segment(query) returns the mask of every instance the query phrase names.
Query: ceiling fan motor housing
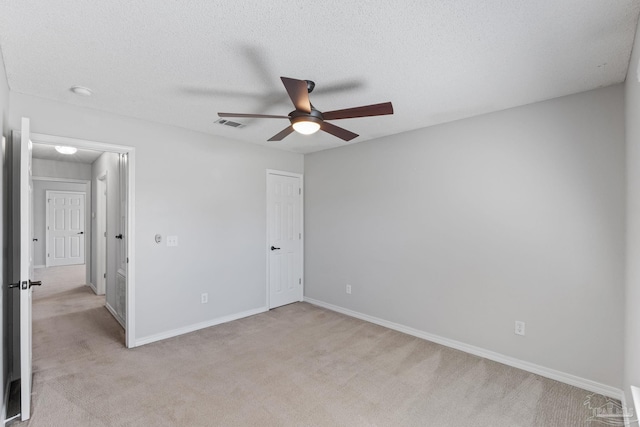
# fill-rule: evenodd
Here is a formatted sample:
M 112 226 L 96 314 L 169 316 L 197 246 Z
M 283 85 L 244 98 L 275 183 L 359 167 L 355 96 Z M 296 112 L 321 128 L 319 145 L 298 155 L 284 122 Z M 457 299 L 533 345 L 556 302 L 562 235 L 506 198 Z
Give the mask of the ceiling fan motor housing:
M 315 86 L 315 82 L 314 82 L 310 80 L 305 80 L 307 84 L 307 89 L 308 93 L 310 93 L 314 90 Z
M 320 111 L 316 110 L 313 107 L 309 113 L 302 111 L 296 110 L 292 111 L 289 115 L 291 123 L 302 121 L 308 121 L 320 123 L 323 121 L 323 117 Z

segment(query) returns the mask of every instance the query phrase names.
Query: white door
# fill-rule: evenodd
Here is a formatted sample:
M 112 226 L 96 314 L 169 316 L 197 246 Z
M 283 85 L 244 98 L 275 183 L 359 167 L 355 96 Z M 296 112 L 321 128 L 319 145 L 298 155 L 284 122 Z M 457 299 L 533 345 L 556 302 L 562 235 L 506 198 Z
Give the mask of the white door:
M 96 193 L 97 205 L 96 219 L 97 225 L 96 233 L 97 247 L 97 281 L 96 290 L 98 295 L 104 295 L 106 291 L 106 274 L 107 264 L 106 260 L 107 254 L 107 193 L 108 189 L 107 178 L 107 172 L 103 172 L 98 178 L 97 183 L 97 195 Z
M 303 296 L 302 275 L 302 176 L 274 171 L 267 171 L 267 211 L 268 237 L 267 241 L 268 265 L 269 309 L 302 300 Z
M 127 194 L 128 154 L 119 154 L 119 191 L 119 214 L 117 227 L 118 233 L 117 237 L 116 256 L 116 294 L 115 309 L 121 323 L 126 331 L 127 277 L 127 267 L 128 263 L 127 246 Z
M 84 232 L 85 222 L 85 193 L 77 192 L 66 192 L 46 191 L 47 203 L 47 267 L 53 266 L 85 264 L 85 236 Z
M 31 286 L 40 282 L 31 282 L 32 272 L 32 241 L 31 218 L 32 205 L 32 174 L 31 170 L 32 148 L 29 129 L 29 119 L 22 118 L 20 146 L 21 150 L 20 159 L 20 347 L 21 379 L 21 420 L 29 420 L 30 414 L 32 375 L 32 318 L 31 314 L 32 300 Z

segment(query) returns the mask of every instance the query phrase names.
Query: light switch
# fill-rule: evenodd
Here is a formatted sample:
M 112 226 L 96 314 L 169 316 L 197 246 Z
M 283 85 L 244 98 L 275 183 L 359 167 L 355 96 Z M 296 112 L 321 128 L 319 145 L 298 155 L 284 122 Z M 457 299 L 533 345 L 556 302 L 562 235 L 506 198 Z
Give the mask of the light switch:
M 167 236 L 166 240 L 167 242 L 167 246 L 178 246 L 178 237 L 176 236 Z

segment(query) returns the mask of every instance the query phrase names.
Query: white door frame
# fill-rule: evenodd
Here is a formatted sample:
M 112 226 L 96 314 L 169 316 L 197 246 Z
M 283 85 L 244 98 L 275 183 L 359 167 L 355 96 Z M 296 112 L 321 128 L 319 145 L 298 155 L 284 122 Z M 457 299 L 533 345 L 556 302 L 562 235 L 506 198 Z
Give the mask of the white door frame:
M 56 190 L 45 190 L 45 193 L 47 201 L 45 205 L 45 213 L 46 217 L 45 222 L 45 248 L 47 254 L 51 253 L 49 245 L 50 243 L 50 215 L 51 213 L 48 201 L 51 193 L 84 195 L 84 216 L 83 220 L 84 224 L 84 255 L 84 263 L 87 277 L 90 264 L 90 252 L 87 248 L 91 243 L 90 234 L 87 233 L 87 228 L 90 228 L 90 223 L 87 219 L 90 209 L 87 212 L 87 204 L 90 204 L 90 194 L 84 191 Z M 45 259 L 45 267 L 51 267 L 50 258 L 48 255 Z
M 105 278 L 107 262 L 106 237 L 107 208 L 108 176 L 108 172 L 104 171 L 97 174 L 96 189 L 96 253 L 96 259 L 97 263 L 96 267 L 96 288 L 95 290 L 97 295 L 106 295 L 106 287 Z
M 32 374 L 32 299 L 31 280 L 33 272 L 32 258 L 33 252 L 32 231 L 31 226 L 33 217 L 32 212 L 33 189 L 32 182 L 32 142 L 30 138 L 30 123 L 28 118 L 23 117 L 21 121 L 20 142 L 19 198 L 20 210 L 20 258 L 19 274 L 20 310 L 20 348 L 21 420 L 25 421 L 30 418 L 31 410 Z
M 301 280 L 302 278 L 300 301 L 302 301 L 304 294 L 304 240 L 305 236 L 304 229 L 304 177 L 302 174 L 279 170 L 267 169 L 265 178 L 266 198 L 266 242 L 265 246 L 266 260 L 266 305 L 267 311 L 270 307 L 270 255 L 271 251 L 270 246 L 270 218 L 271 214 L 269 208 L 271 199 L 268 185 L 269 175 L 277 175 L 298 178 L 300 181 L 301 194 L 300 195 L 300 226 L 301 240 L 300 269 Z
M 125 343 L 128 348 L 136 347 L 135 336 L 135 268 L 136 264 L 135 247 L 135 148 L 130 146 L 120 145 L 80 139 L 43 134 L 31 133 L 31 140 L 35 143 L 50 145 L 67 145 L 87 149 L 124 154 L 128 154 L 128 165 L 127 184 L 128 188 L 127 207 L 127 211 L 128 223 L 126 232 L 128 236 L 127 241 L 127 253 L 129 258 L 127 280 L 126 311 Z

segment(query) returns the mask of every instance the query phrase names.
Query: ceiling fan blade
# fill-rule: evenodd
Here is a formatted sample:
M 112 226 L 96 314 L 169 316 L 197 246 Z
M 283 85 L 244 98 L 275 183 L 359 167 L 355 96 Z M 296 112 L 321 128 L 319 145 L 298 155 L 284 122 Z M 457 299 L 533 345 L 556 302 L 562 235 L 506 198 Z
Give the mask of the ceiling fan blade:
M 360 80 L 353 79 L 347 80 L 330 84 L 324 84 L 319 87 L 315 87 L 313 93 L 317 95 L 320 94 L 326 94 L 339 93 L 343 92 L 356 90 L 364 87 L 364 83 Z
M 309 100 L 309 96 L 307 86 L 307 82 L 303 80 L 299 80 L 285 77 L 280 77 L 293 103 L 297 110 L 308 113 L 312 112 L 311 111 L 311 105 Z
M 391 102 L 384 103 L 370 105 L 326 112 L 322 112 L 323 120 L 332 120 L 352 118 L 375 116 L 393 114 L 393 107 Z
M 219 111 L 218 116 L 221 117 L 234 117 L 255 118 L 278 118 L 289 119 L 289 116 L 275 115 L 251 114 L 239 113 L 220 113 Z
M 291 125 L 280 132 L 269 139 L 267 140 L 270 141 L 280 141 L 293 132 L 295 131 Z
M 359 136 L 359 135 L 340 127 L 339 127 L 327 122 L 321 122 L 321 129 L 324 131 L 344 140 L 345 141 L 349 141 Z

